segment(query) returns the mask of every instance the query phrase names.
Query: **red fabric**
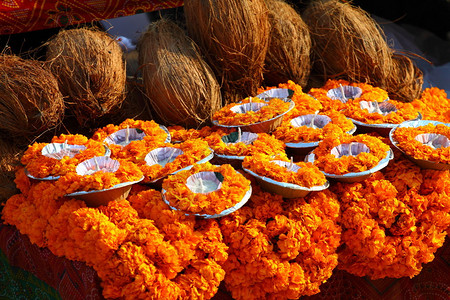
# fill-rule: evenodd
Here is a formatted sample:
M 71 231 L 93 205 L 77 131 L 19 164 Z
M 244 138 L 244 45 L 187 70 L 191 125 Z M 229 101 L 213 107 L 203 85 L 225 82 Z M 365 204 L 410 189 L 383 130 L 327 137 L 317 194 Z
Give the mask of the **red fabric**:
M 334 274 L 326 283 L 321 286 L 321 292 L 317 295 L 300 298 L 304 300 L 316 300 L 320 299 L 327 300 L 349 299 L 386 300 L 426 300 L 430 299 L 437 300 L 450 300 L 450 242 L 448 237 L 445 243 L 436 253 L 436 257 L 432 262 L 425 265 L 421 273 L 413 278 L 370 280 L 366 278 L 354 276 L 344 271 L 335 270 Z M 14 227 L 0 223 L 0 248 L 7 257 L 11 265 L 19 267 L 30 272 L 56 289 L 63 299 L 102 299 L 100 280 L 93 269 L 82 262 L 71 261 L 54 255 L 46 248 L 40 248 L 30 242 L 27 236 L 23 235 Z M 232 296 L 222 287 L 213 299 L 218 300 L 230 300 Z
M 183 0 L 94 0 L 62 1 L 52 0 L 42 0 L 38 1 L 24 0 L 0 0 L 0 34 L 13 34 L 32 31 L 79 24 L 137 14 L 138 13 L 149 12 L 158 10 L 178 7 L 183 5 Z
M 8 259 L 10 265 L 18 267 L 31 273 L 57 290 L 63 299 L 89 299 L 94 300 L 103 298 L 101 292 L 100 280 L 94 270 L 83 262 L 71 261 L 63 257 L 58 257 L 54 255 L 46 248 L 41 248 L 31 243 L 28 237 L 21 234 L 15 227 L 4 225 L 0 222 L 0 248 Z

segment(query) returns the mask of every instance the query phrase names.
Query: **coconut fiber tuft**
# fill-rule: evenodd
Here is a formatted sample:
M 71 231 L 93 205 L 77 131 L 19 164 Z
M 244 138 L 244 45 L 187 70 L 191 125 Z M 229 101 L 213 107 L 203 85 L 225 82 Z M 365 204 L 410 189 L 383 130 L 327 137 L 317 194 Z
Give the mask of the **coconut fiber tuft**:
M 97 118 L 113 112 L 118 109 L 125 96 L 126 69 L 122 51 L 118 43 L 106 33 L 95 29 L 79 28 L 81 29 L 62 30 L 47 43 L 47 65 L 58 80 L 61 91 L 66 98 L 66 102 L 69 109 L 76 117 L 79 125 L 86 125 Z
M 239 100 L 245 97 L 255 95 L 262 82 L 263 76 L 263 68 L 269 42 L 270 26 L 268 16 L 268 9 L 264 0 L 186 0 L 183 5 L 189 34 L 199 46 L 208 63 L 213 69 L 222 86 L 222 90 L 226 103 Z
M 26 60 L 14 55 L 0 55 L 0 130 L 12 137 L 19 137 L 29 141 L 34 139 L 34 137 L 54 127 L 60 123 L 63 118 L 64 112 L 64 103 L 62 95 L 58 88 L 58 84 L 56 78 L 48 71 L 43 68 L 40 62 L 33 60 Z
M 302 15 L 304 21 L 309 26 L 313 48 L 313 67 L 311 75 L 317 83 L 317 78 L 321 78 L 320 82 L 324 83 L 328 78 L 340 78 L 355 82 L 365 82 L 384 89 L 395 99 L 405 101 L 411 101 L 417 96 L 418 86 L 421 81 L 422 74 L 408 62 L 408 58 L 395 55 L 387 43 L 383 32 L 376 22 L 363 10 L 348 3 L 343 3 L 337 0 L 317 1 L 310 3 Z M 397 85 L 402 81 L 401 88 Z
M 392 75 L 391 73 L 388 79 L 387 86 L 386 90 L 387 90 L 391 98 L 405 102 L 410 102 L 416 99 L 420 98 L 422 92 L 423 80 L 423 74 L 419 68 L 415 65 L 410 58 L 404 55 L 394 54 L 393 59 L 394 66 Z
M 177 24 L 167 19 L 163 19 L 151 24 L 139 41 L 138 47 L 144 87 L 147 96 L 150 100 L 151 106 L 164 125 L 181 125 L 187 127 L 197 127 L 210 121 L 214 112 L 221 108 L 221 100 L 220 87 L 211 69 L 203 59 L 196 45 Z
M 276 86 L 281 83 L 291 80 L 304 87 L 307 84 L 311 68 L 310 58 L 311 46 L 311 41 L 308 27 L 293 7 L 281 0 L 267 0 L 266 2 L 269 9 L 269 18 L 271 27 L 269 47 L 265 61 L 264 81 L 267 86 Z
M 0 203 L 5 202 L 8 198 L 17 193 L 17 190 L 14 181 L 15 176 L 15 172 L 20 165 L 20 158 L 23 153 L 23 149 L 16 145 L 8 141 L 4 137 L 0 137 Z

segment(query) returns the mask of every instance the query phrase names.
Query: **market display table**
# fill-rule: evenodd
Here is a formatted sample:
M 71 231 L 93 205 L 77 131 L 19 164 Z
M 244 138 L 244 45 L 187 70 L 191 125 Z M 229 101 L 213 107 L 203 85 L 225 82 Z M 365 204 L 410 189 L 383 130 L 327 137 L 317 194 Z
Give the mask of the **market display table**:
M 328 282 L 321 286 L 321 293 L 310 297 L 302 297 L 302 299 L 367 299 L 371 300 L 384 299 L 415 299 L 420 300 L 424 299 L 443 300 L 450 299 L 450 243 L 448 237 L 445 244 L 437 251 L 435 259 L 430 263 L 424 265 L 422 272 L 413 278 L 369 280 L 368 278 L 354 276 L 344 271 L 336 270 Z M 0 223 L 0 247 L 2 257 L 6 257 L 10 265 L 29 272 L 55 289 L 62 299 L 102 299 L 100 280 L 93 269 L 82 262 L 72 261 L 62 257 L 55 256 L 47 248 L 40 248 L 30 242 L 27 236 L 23 235 L 14 227 Z M 47 289 L 45 284 L 40 284 L 34 280 L 33 287 L 35 294 L 45 295 L 51 298 L 52 292 Z M 11 276 L 11 278 L 0 278 L 0 284 L 5 284 L 5 288 L 0 285 L 0 290 L 4 290 L 9 281 L 16 279 L 20 276 L 12 276 L 5 270 L 0 271 L 0 276 Z M 222 289 L 215 295 L 214 300 L 232 299 L 229 293 Z M 0 296 L 18 300 L 20 295 L 5 295 L 0 292 Z M 30 279 L 22 275 L 23 286 L 30 285 Z M 15 288 L 19 294 L 28 289 Z M 15 282 L 14 285 L 20 285 L 20 282 Z

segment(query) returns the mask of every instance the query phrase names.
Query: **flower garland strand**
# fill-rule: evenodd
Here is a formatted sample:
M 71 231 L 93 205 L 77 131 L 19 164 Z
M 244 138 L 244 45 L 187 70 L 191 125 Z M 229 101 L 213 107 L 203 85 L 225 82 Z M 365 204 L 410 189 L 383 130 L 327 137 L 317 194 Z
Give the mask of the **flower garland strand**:
M 339 183 L 331 188 L 335 193 L 341 195 L 340 199 L 342 212 L 340 223 L 343 229 L 342 237 L 343 247 L 339 254 L 339 268 L 358 276 L 369 276 L 372 280 L 386 277 L 397 278 L 408 276 L 412 277 L 420 273 L 424 264 L 433 260 L 435 251 L 443 245 L 450 222 L 450 171 L 422 170 L 412 164 L 402 156 L 389 165 L 383 172 L 378 172 L 364 182 L 349 184 Z
M 216 292 L 226 273 L 221 266 L 227 258 L 227 248 L 223 241 L 217 222 L 213 220 L 198 220 L 170 209 L 162 200 L 160 192 L 152 190 L 140 192 L 130 197 L 135 208 L 126 200 L 110 202 L 107 206 L 96 208 L 88 208 L 82 201 L 64 198 L 56 190 L 54 183 L 45 181 L 30 185 L 27 195 L 17 194 L 8 200 L 2 212 L 4 223 L 16 226 L 20 232 L 29 236 L 31 241 L 41 247 L 48 247 L 55 255 L 64 256 L 69 259 L 83 261 L 94 268 L 102 281 L 103 296 L 108 299 L 122 298 L 127 299 L 145 298 L 182 299 L 210 299 Z
M 229 257 L 224 266 L 226 272 L 225 279 L 225 285 L 232 295 L 233 299 L 296 299 L 304 295 L 311 295 L 319 293 L 321 284 L 329 278 L 337 264 L 337 256 L 336 251 L 340 243 L 340 228 L 336 222 L 339 215 L 339 204 L 336 195 L 328 191 L 311 193 L 305 198 L 293 199 L 289 202 L 284 202 L 281 197 L 263 192 L 255 185 L 254 191 L 248 204 L 236 212 L 220 219 L 220 226 L 226 243 L 229 247 Z
M 435 87 L 431 88 L 426 88 L 422 93 L 421 97 L 412 101 L 411 103 L 415 108 L 416 110 L 421 112 L 424 120 L 431 120 L 440 121 L 446 123 L 450 123 L 450 100 L 445 90 Z

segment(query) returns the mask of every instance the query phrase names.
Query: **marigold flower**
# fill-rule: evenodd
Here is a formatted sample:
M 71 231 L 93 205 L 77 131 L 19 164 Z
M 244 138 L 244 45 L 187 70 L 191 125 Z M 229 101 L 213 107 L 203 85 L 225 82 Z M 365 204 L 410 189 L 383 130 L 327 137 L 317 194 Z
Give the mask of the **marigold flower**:
M 111 124 L 99 129 L 93 134 L 92 139 L 103 143 L 107 137 L 120 130 L 127 129 L 135 129 L 140 130 L 146 135 L 140 140 L 134 140 L 124 146 L 113 144 L 109 144 L 108 146 L 111 150 L 113 158 L 121 158 L 132 159 L 137 156 L 137 160 L 142 159 L 146 152 L 141 150 L 146 147 L 152 147 L 156 148 L 157 146 L 170 140 L 170 134 L 166 131 L 164 127 L 158 124 L 152 120 L 148 121 L 128 119 L 118 125 Z
M 397 278 L 406 276 L 413 277 L 421 271 L 423 265 L 434 258 L 434 252 L 443 245 L 447 229 L 450 224 L 450 198 L 444 189 L 448 190 L 449 171 L 423 170 L 411 168 L 405 157 L 399 157 L 391 166 L 362 182 L 350 184 L 339 183 L 331 187 L 334 192 L 341 195 L 340 199 L 342 212 L 340 223 L 343 229 L 342 238 L 343 245 L 342 250 L 339 254 L 339 268 L 358 276 L 368 276 L 373 279 L 377 279 L 386 277 Z M 394 175 L 404 173 L 403 179 L 396 179 Z M 406 182 L 411 177 L 411 182 Z M 396 186 L 401 187 L 398 191 Z
M 167 127 L 167 128 L 170 133 L 171 137 L 171 142 L 173 143 L 182 142 L 193 139 L 203 139 L 212 134 L 216 132 L 220 134 L 226 134 L 230 133 L 233 129 L 216 126 L 205 126 L 199 129 L 186 129 L 181 126 L 175 125 Z
M 264 299 L 273 297 L 288 298 L 296 299 L 303 295 L 310 295 L 318 293 L 320 285 L 331 276 L 333 270 L 337 264 L 337 257 L 336 250 L 340 243 L 340 228 L 337 224 L 337 219 L 339 215 L 339 204 L 336 195 L 328 191 L 311 193 L 305 198 L 291 199 L 289 203 L 283 202 L 282 197 L 263 192 L 255 185 L 251 199 L 246 207 L 220 219 L 221 228 L 225 241 L 229 246 L 229 257 L 224 266 L 226 272 L 225 279 L 226 288 L 231 291 L 233 299 Z M 275 203 L 276 206 L 268 205 L 268 201 Z M 310 219 L 315 220 L 315 226 L 311 223 Z
M 446 123 L 450 123 L 450 100 L 447 95 L 445 90 L 435 87 L 430 88 L 426 88 L 422 93 L 421 97 L 412 101 L 411 103 L 417 111 L 420 111 L 422 115 L 424 120 L 431 120 L 440 121 Z
M 346 116 L 357 121 L 369 124 L 399 124 L 406 121 L 418 118 L 418 112 L 411 103 L 406 103 L 399 101 L 392 100 L 388 100 L 383 102 L 384 104 L 388 103 L 394 105 L 397 111 L 393 111 L 386 114 L 382 114 L 378 112 L 369 112 L 369 110 L 361 108 L 361 104 L 360 104 L 362 100 L 358 98 L 354 100 L 349 100 L 346 104 L 346 108 L 342 111 Z M 375 100 L 371 100 L 370 102 Z

